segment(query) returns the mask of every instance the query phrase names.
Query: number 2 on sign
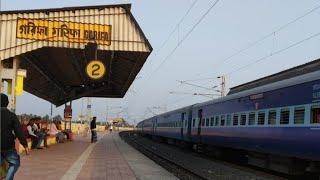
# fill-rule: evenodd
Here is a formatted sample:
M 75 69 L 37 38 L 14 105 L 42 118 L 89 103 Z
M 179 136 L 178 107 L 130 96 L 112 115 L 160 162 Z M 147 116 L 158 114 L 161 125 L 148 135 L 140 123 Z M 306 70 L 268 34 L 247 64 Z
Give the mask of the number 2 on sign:
M 88 76 L 92 79 L 99 79 L 103 77 L 105 73 L 105 68 L 104 64 L 100 61 L 96 60 L 89 62 L 86 67 L 86 72 Z

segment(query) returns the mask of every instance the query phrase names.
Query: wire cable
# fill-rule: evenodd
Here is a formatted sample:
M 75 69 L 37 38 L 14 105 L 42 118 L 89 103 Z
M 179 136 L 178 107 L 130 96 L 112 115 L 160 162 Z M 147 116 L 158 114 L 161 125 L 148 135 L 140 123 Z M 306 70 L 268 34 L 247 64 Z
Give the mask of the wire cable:
M 163 65 L 175 52 L 180 45 L 187 39 L 194 30 L 202 21 L 216 5 L 219 1 L 220 0 L 215 0 L 213 4 L 210 7 L 200 18 L 192 27 L 182 39 L 183 40 L 180 40 L 173 50 L 164 58 L 160 64 L 153 72 L 154 75 Z M 149 79 L 151 76 L 150 74 Z
M 320 8 L 320 5 L 317 6 L 303 14 L 299 16 L 285 24 L 279 27 L 273 31 L 269 33 L 255 41 L 251 43 L 247 46 L 246 47 L 241 49 L 229 56 L 225 58 L 221 61 L 215 66 L 213 67 L 217 68 L 221 66 L 222 64 L 227 62 L 234 57 L 247 50 L 259 44 L 259 43 L 272 36 L 276 33 L 286 28 L 292 24 L 307 16 L 308 15 L 317 10 Z
M 175 27 L 164 42 L 163 42 L 159 48 L 158 52 L 159 51 L 163 50 L 162 49 L 168 42 L 174 33 L 179 27 L 184 20 L 187 16 L 198 1 L 199 0 L 194 0 L 193 2 L 184 15 L 181 19 L 177 24 Z
M 281 53 L 287 50 L 300 44 L 316 37 L 320 35 L 320 32 L 316 33 L 306 38 L 292 44 L 275 52 L 260 58 L 256 60 L 251 63 L 249 63 L 234 70 L 229 72 L 229 73 L 225 74 L 229 76 L 234 73 L 240 71 L 252 65 L 262 61 L 268 58 Z

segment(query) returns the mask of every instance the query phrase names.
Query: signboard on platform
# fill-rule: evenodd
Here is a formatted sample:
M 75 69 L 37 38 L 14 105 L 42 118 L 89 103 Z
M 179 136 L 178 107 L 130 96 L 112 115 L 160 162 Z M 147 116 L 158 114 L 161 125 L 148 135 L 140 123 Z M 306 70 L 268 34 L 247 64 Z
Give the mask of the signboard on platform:
M 80 43 L 85 43 L 94 41 L 98 44 L 105 45 L 111 45 L 111 25 L 93 24 L 87 23 L 71 22 L 61 21 L 57 21 L 42 19 L 31 19 L 17 18 L 17 27 L 16 34 L 17 38 L 23 39 L 27 39 L 49 41 L 63 42 Z
M 70 105 L 66 105 L 64 111 L 64 118 L 66 119 L 70 119 L 71 121 L 72 115 L 72 109 Z

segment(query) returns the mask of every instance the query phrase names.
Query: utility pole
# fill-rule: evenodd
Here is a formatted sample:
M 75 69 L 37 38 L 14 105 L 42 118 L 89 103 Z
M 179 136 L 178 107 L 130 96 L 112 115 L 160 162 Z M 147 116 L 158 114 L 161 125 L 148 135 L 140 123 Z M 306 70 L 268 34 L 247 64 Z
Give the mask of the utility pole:
M 53 115 L 53 106 L 51 102 L 50 116 L 50 120 L 53 121 L 53 118 L 52 120 L 53 117 L 52 118 Z
M 221 87 L 220 94 L 221 92 L 221 97 L 224 97 L 225 95 L 225 87 L 226 83 L 225 80 L 225 76 L 223 75 L 221 76 L 216 77 L 220 79 L 221 79 Z
M 86 113 L 87 117 L 86 119 L 88 123 L 89 121 L 90 123 L 91 117 L 91 98 L 88 97 L 87 100 L 87 115 Z

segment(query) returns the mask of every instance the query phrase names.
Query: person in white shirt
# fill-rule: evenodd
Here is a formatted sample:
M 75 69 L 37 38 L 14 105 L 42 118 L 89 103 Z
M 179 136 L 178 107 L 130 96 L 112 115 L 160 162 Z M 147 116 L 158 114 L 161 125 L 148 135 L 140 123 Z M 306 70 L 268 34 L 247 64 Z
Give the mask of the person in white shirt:
M 30 120 L 27 127 L 28 132 L 30 139 L 31 137 L 32 143 L 32 149 L 38 148 L 36 149 L 42 149 L 42 147 L 40 147 L 43 140 L 43 137 L 42 136 L 38 136 L 35 132 L 34 119 L 30 119 Z

